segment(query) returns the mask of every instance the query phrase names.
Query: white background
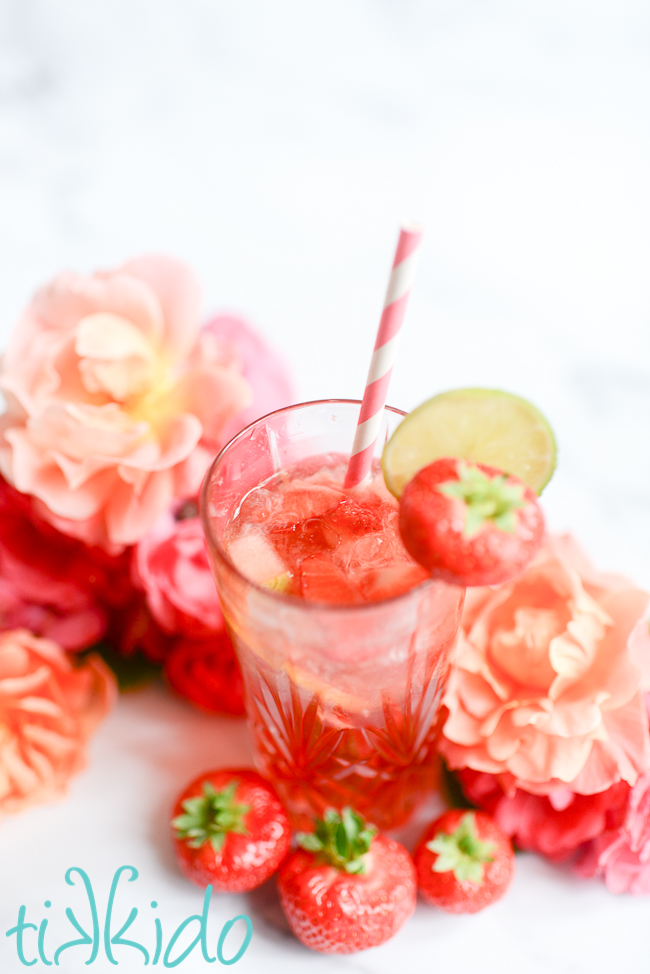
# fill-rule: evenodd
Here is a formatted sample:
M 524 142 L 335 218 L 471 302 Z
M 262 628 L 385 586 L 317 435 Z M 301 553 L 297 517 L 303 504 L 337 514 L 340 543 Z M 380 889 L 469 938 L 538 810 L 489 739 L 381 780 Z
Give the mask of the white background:
M 426 226 L 425 244 L 389 402 L 407 410 L 442 388 L 473 385 L 505 388 L 533 399 L 553 421 L 560 448 L 558 473 L 543 498 L 551 528 L 574 532 L 600 567 L 624 572 L 650 589 L 650 188 L 650 7 L 641 0 L 136 0 L 0 0 L 0 333 L 3 343 L 33 289 L 65 267 L 88 272 L 145 251 L 168 251 L 192 263 L 205 285 L 205 309 L 243 311 L 284 355 L 296 376 L 296 399 L 361 395 L 399 222 L 416 218 Z M 88 922 L 79 888 L 64 885 L 65 869 L 82 866 L 91 876 L 102 918 L 112 874 L 123 863 L 137 866 L 141 877 L 118 895 L 121 923 L 133 904 L 141 911 L 129 934 L 153 948 L 153 898 L 167 937 L 183 918 L 201 909 L 201 894 L 175 874 L 165 825 L 175 793 L 206 766 L 250 759 L 242 722 L 204 718 L 156 687 L 124 699 L 94 740 L 90 769 L 74 781 L 67 802 L 32 810 L 0 824 L 0 971 L 23 971 L 6 932 L 24 903 L 33 922 L 51 913 L 45 951 L 76 936 L 64 916 L 65 906 Z M 253 917 L 254 939 L 236 971 L 277 972 L 502 971 L 648 974 L 649 900 L 612 896 L 597 882 L 585 883 L 533 856 L 520 856 L 516 884 L 506 900 L 477 917 L 451 918 L 422 906 L 393 942 L 364 954 L 333 958 L 310 954 L 278 927 L 272 888 L 247 897 L 220 897 L 211 911 L 211 945 L 222 922 L 242 911 Z M 85 971 L 86 947 L 63 953 L 60 970 Z M 140 970 L 141 954 L 117 947 L 121 969 Z M 180 971 L 210 970 L 195 950 Z M 101 952 L 92 971 L 113 971 Z

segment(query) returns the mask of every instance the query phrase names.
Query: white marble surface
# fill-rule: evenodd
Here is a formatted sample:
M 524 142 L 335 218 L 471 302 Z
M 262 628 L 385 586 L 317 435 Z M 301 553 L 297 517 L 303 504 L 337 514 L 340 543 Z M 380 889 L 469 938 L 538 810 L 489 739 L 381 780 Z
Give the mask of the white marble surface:
M 206 285 L 206 311 L 224 307 L 246 312 L 292 363 L 300 399 L 360 394 L 399 220 L 416 217 L 426 226 L 426 243 L 390 399 L 407 410 L 439 389 L 461 385 L 500 386 L 533 398 L 553 420 L 560 446 L 559 471 L 544 496 L 551 527 L 573 530 L 601 567 L 623 571 L 650 588 L 650 300 L 649 79 L 650 9 L 642 0 L 363 0 L 274 0 L 0 0 L 0 336 L 3 342 L 33 288 L 65 266 L 88 271 L 146 250 L 169 250 L 194 264 Z M 78 891 L 62 881 L 67 867 L 80 865 L 90 873 L 99 903 L 105 902 L 114 870 L 130 862 L 141 874 L 122 902 L 140 907 L 133 936 L 153 945 L 150 898 L 156 898 L 166 932 L 201 906 L 199 894 L 178 878 L 171 862 L 164 820 L 174 794 L 191 774 L 212 763 L 249 756 L 242 723 L 200 718 L 156 688 L 125 699 L 95 740 L 91 768 L 75 781 L 68 802 L 33 810 L 0 825 L 0 971 L 14 974 L 23 969 L 5 935 L 23 902 L 39 921 L 50 897 L 52 945 L 69 938 L 66 905 L 84 915 Z M 237 971 L 384 973 L 406 965 L 414 971 L 626 972 L 646 974 L 649 901 L 609 895 L 598 883 L 584 883 L 534 857 L 521 856 L 515 888 L 504 902 L 475 918 L 451 918 L 421 907 L 399 936 L 382 948 L 344 959 L 311 955 L 275 926 L 272 893 L 220 899 L 212 908 L 212 928 L 239 912 L 251 913 L 254 938 Z M 62 955 L 61 970 L 85 970 L 86 947 Z M 122 947 L 121 967 L 138 970 L 142 957 Z M 179 969 L 209 969 L 194 953 Z M 113 970 L 101 953 L 92 970 Z

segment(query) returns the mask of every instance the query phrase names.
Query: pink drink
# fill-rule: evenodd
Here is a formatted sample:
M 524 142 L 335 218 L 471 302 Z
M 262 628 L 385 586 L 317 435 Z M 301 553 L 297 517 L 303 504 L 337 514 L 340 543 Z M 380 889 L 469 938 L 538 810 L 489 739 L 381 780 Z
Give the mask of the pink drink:
M 354 403 L 325 402 L 300 406 L 274 413 L 245 430 L 219 455 L 204 485 L 202 508 L 207 539 L 223 609 L 244 675 L 247 707 L 260 771 L 272 779 L 300 827 L 328 807 L 352 806 L 383 829 L 401 824 L 436 782 L 435 742 L 440 698 L 458 628 L 464 590 L 431 581 L 403 550 L 397 526 L 397 505 L 384 486 L 377 464 L 371 484 L 347 490 L 342 487 L 347 463 L 340 450 L 351 443 L 359 407 Z M 402 415 L 386 409 L 389 432 Z
M 411 558 L 404 548 L 399 534 L 397 501 L 387 490 L 379 465 L 375 464 L 371 482 L 349 490 L 342 487 L 348 465 L 345 458 L 323 456 L 311 458 L 261 484 L 247 495 L 229 526 L 225 538 L 226 551 L 234 564 L 247 578 L 264 586 L 311 601 L 349 605 L 394 597 L 425 581 L 429 574 Z

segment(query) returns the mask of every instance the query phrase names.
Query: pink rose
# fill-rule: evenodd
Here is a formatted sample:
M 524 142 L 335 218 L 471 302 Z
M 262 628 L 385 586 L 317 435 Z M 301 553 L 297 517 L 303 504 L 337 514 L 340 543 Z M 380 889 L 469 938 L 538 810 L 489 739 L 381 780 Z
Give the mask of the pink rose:
M 188 501 L 162 515 L 151 530 L 134 549 L 133 568 L 136 581 L 144 591 L 151 614 L 163 631 L 171 635 L 183 635 L 193 638 L 200 638 L 223 629 L 225 625 L 209 563 L 197 506 L 193 501 Z
M 587 845 L 577 867 L 579 873 L 587 877 L 595 875 L 603 876 L 608 889 L 614 893 L 629 892 L 636 895 L 650 895 L 650 771 L 639 777 L 629 794 L 623 820 L 610 826 L 609 830 L 600 835 Z M 647 643 L 648 631 L 648 620 L 644 618 L 636 633 L 637 640 Z M 650 720 L 650 693 L 645 693 L 646 708 Z
M 61 534 L 35 514 L 32 498 L 21 494 L 0 478 L 0 629 L 26 628 L 34 634 L 50 638 L 68 650 L 76 651 L 86 648 L 98 641 L 107 631 L 107 606 L 128 598 L 130 589 L 127 564 L 123 556 L 112 558 L 101 549 L 87 548 L 82 542 Z
M 628 892 L 637 895 L 650 895 L 650 773 L 646 773 L 639 778 L 631 791 L 623 824 L 617 830 L 604 833 L 589 844 L 577 870 L 584 876 L 602 875 L 608 888 L 613 893 Z
M 517 789 L 511 794 L 505 794 L 500 786 L 498 777 L 482 772 L 465 769 L 457 773 L 464 793 L 473 804 L 492 815 L 499 826 L 520 849 L 539 853 L 554 861 L 561 861 L 569 857 L 584 843 L 622 824 L 630 788 L 626 782 L 621 781 L 604 791 L 591 795 L 579 795 L 564 789 L 545 795 L 536 795 Z
M 622 578 L 596 573 L 571 537 L 550 538 L 530 567 L 512 582 L 495 588 L 469 590 L 457 654 L 444 701 L 449 711 L 439 747 L 451 768 L 470 768 L 498 775 L 502 789 L 511 795 L 518 788 L 534 794 L 551 795 L 563 791 L 592 796 L 623 780 L 631 784 L 650 766 L 650 734 L 641 690 L 641 671 L 627 647 L 630 635 L 650 598 Z
M 90 657 L 80 666 L 74 666 L 59 645 L 49 640 L 35 637 L 22 628 L 0 634 L 0 813 L 17 811 L 33 803 L 49 800 L 62 794 L 71 775 L 85 766 L 85 744 L 96 726 L 109 710 L 116 693 L 114 679 L 100 658 Z
M 12 336 L 2 362 L 0 385 L 9 407 L 1 422 L 0 471 L 19 491 L 37 497 L 39 512 L 62 532 L 114 550 L 137 542 L 175 498 L 194 495 L 229 420 L 251 402 L 251 392 L 233 348 L 209 332 L 199 332 L 199 287 L 192 273 L 182 263 L 159 255 L 131 260 L 118 269 L 86 277 L 63 273 L 36 295 Z
M 230 420 L 223 431 L 224 443 L 247 425 L 265 414 L 285 406 L 293 402 L 292 385 L 284 362 L 244 320 L 238 317 L 223 314 L 213 317 L 204 328 L 221 341 L 229 344 L 235 349 L 241 363 L 243 374 L 253 390 L 253 401 L 249 406 Z
M 143 626 L 144 651 L 151 657 L 155 651 L 164 648 L 161 658 L 168 683 L 179 694 L 207 713 L 244 714 L 242 678 L 230 639 L 227 633 L 207 555 L 202 528 L 195 502 L 187 501 L 161 517 L 134 549 L 133 571 L 136 582 L 144 589 L 146 604 L 155 626 L 160 627 L 166 646 L 159 639 L 152 642 L 151 626 Z

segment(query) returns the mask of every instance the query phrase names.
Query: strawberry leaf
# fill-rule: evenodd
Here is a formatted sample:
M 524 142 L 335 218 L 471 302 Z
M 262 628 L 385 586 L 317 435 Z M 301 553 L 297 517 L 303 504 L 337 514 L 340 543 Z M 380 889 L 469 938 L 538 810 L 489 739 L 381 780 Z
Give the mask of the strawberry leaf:
M 465 521 L 463 533 L 465 537 L 471 537 L 480 531 L 487 522 L 491 522 L 502 531 L 509 533 L 515 533 L 517 525 L 516 510 L 526 506 L 524 495 L 525 485 L 509 483 L 507 475 L 501 474 L 490 476 L 476 466 L 458 460 L 457 468 L 458 480 L 446 481 L 437 485 L 437 490 L 444 495 L 461 501 L 465 507 Z
M 317 852 L 323 850 L 323 845 L 320 839 L 313 833 L 299 833 L 299 845 L 304 849 L 308 851 Z
M 210 844 L 216 853 L 220 853 L 222 849 L 225 839 L 225 832 L 218 832 L 210 835 L 209 840 Z
M 496 843 L 479 839 L 476 833 L 475 814 L 470 811 L 463 816 L 456 831 L 451 834 L 440 832 L 425 847 L 438 855 L 432 866 L 433 871 L 438 873 L 453 871 L 455 878 L 460 882 L 471 882 L 477 885 L 483 885 L 485 865 L 494 859 L 493 853 L 496 848 Z
M 185 840 L 189 848 L 201 848 L 208 840 L 217 854 L 221 851 L 227 833 L 248 834 L 243 819 L 252 806 L 235 802 L 235 795 L 239 782 L 235 778 L 229 785 L 218 793 L 207 780 L 203 785 L 203 794 L 186 800 L 182 802 L 183 814 L 176 816 L 171 823 L 178 839 Z
M 377 832 L 375 826 L 368 826 L 362 817 L 347 806 L 340 814 L 331 808 L 326 811 L 322 820 L 316 820 L 314 833 L 298 833 L 296 839 L 299 846 L 308 851 L 315 853 L 318 861 L 351 874 L 363 874 L 365 870 L 365 857 Z

